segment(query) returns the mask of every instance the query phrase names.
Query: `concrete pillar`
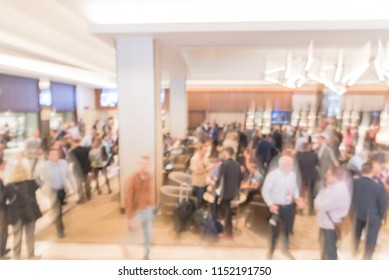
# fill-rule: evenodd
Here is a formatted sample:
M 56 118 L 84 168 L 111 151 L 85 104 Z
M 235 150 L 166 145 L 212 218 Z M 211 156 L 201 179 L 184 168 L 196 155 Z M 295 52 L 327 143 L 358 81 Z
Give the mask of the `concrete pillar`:
M 173 138 L 185 138 L 188 127 L 188 106 L 187 101 L 186 82 L 186 78 L 175 77 L 170 80 L 170 89 L 169 112 L 169 118 L 170 132 Z
M 119 96 L 118 107 L 119 129 L 120 193 L 120 201 L 121 209 L 124 210 L 125 192 L 125 182 L 137 169 L 139 158 L 143 155 L 149 155 L 152 159 L 152 171 L 155 175 L 154 180 L 155 191 L 158 197 L 158 191 L 162 181 L 162 146 L 160 96 L 160 80 L 158 54 L 152 37 L 119 37 L 116 39 L 117 57 L 117 71 Z

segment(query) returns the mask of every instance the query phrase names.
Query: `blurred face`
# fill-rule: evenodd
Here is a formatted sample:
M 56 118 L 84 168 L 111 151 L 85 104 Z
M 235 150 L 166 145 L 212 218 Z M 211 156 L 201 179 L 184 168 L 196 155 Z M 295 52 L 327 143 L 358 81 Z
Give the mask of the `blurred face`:
M 320 145 L 320 146 L 324 144 L 325 141 L 323 137 L 319 137 L 317 141 L 318 145 Z
M 57 162 L 59 158 L 59 154 L 57 150 L 52 150 L 49 152 L 48 159 L 53 162 Z
M 146 159 L 141 159 L 139 162 L 139 172 L 142 173 L 148 173 L 150 168 L 150 160 Z
M 287 173 L 288 172 L 292 171 L 293 167 L 293 160 L 289 157 L 284 157 L 280 162 L 280 168 L 282 171 Z
M 373 166 L 372 175 L 374 176 L 378 176 L 381 172 L 384 166 L 378 162 L 373 162 Z

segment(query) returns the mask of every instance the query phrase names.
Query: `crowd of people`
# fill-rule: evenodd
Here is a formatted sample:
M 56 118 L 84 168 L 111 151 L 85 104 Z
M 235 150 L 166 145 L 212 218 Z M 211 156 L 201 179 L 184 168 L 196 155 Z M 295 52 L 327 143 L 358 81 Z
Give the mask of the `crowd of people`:
M 95 180 L 95 190 L 98 195 L 103 194 L 99 182 L 99 173 L 103 174 L 108 195 L 112 192 L 107 172 L 108 167 L 114 162 L 114 155 L 118 153 L 118 140 L 113 131 L 113 118 L 108 118 L 101 127 L 100 121 L 96 121 L 91 130 L 90 134 L 84 135 L 82 126 L 73 122 L 63 125 L 57 130 L 51 130 L 50 134 L 49 145 L 45 147 L 38 131 L 34 132 L 32 137 L 26 140 L 25 149 L 5 161 L 1 156 L 0 158 L 0 258 L 5 259 L 10 251 L 7 247 L 8 225 L 12 225 L 14 238 L 13 251 L 13 259 L 20 259 L 22 238 L 23 231 L 25 231 L 27 246 L 27 255 L 30 260 L 36 258 L 34 251 L 34 239 L 35 223 L 42 215 L 41 209 L 38 202 L 36 192 L 39 188 L 46 199 L 53 214 L 53 219 L 57 232 L 58 238 L 65 238 L 65 228 L 62 217 L 63 206 L 67 204 L 67 197 L 72 194 L 77 195 L 77 203 L 84 203 L 92 198 L 91 182 Z
M 311 134 L 304 128 L 295 129 L 276 126 L 272 127 L 271 133 L 263 134 L 259 129 L 245 130 L 242 125 L 235 123 L 220 128 L 216 121 L 204 123 L 195 130 L 194 135 L 198 143 L 197 149 L 190 161 L 189 170 L 191 174 L 193 191 L 197 198 L 197 208 L 203 208 L 205 193 L 210 193 L 214 198 L 212 214 L 215 219 L 223 219 L 224 231 L 220 238 L 228 240 L 233 240 L 232 209 L 234 200 L 245 199 L 244 203 L 249 203 L 256 195 L 267 205 L 270 230 L 270 246 L 267 258 L 271 259 L 276 248 L 277 240 L 280 234 L 284 235 L 283 253 L 290 259 L 295 259 L 289 250 L 289 237 L 293 230 L 295 215 L 316 215 L 320 231 L 321 259 L 338 259 L 336 243 L 340 236 L 340 226 L 343 219 L 349 217 L 353 220 L 354 254 L 358 252 L 362 229 L 366 231 L 366 243 L 363 259 L 371 259 L 373 254 L 381 224 L 386 220 L 387 202 L 389 187 L 386 158 L 385 154 L 370 150 L 372 146 L 368 140 L 363 151 L 355 153 L 356 135 L 349 128 L 342 133 L 332 125 L 326 125 L 319 133 Z M 215 212 L 219 207 L 221 211 L 221 216 Z

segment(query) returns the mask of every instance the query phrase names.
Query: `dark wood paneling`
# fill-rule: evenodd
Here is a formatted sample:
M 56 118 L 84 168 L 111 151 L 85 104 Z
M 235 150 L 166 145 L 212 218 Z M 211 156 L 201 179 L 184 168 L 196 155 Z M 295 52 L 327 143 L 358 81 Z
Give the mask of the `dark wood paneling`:
M 189 111 L 188 114 L 188 125 L 190 129 L 196 128 L 197 127 L 202 124 L 202 123 L 206 118 L 206 112 L 204 111 Z

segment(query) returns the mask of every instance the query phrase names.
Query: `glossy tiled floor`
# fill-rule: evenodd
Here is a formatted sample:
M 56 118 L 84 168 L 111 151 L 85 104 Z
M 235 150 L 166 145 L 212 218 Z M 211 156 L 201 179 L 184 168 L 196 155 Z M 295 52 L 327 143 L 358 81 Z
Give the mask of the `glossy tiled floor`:
M 110 180 L 116 188 L 116 193 L 109 195 L 104 193 L 100 195 L 94 195 L 93 199 L 85 204 L 77 205 L 70 201 L 64 219 L 66 235 L 65 239 L 58 239 L 54 228 L 50 223 L 50 217 L 47 213 L 37 224 L 36 245 L 36 253 L 44 259 L 141 259 L 143 250 L 141 228 L 130 232 L 126 230 L 124 215 L 120 214 L 119 203 L 119 196 L 117 192 L 117 178 L 115 177 Z M 234 241 L 221 241 L 211 242 L 203 239 L 194 229 L 184 232 L 179 239 L 175 236 L 171 217 L 161 215 L 157 217 L 155 221 L 151 259 L 265 259 L 267 250 L 268 227 L 263 214 L 259 213 L 257 218 L 262 220 L 259 228 L 252 229 L 244 226 L 243 221 L 238 221 Z M 318 233 L 315 217 L 305 216 L 296 216 L 294 235 L 291 239 L 291 251 L 297 259 L 310 260 L 319 258 Z M 389 259 L 389 228 L 387 224 L 381 231 L 375 259 Z M 339 245 L 339 254 L 341 259 L 352 259 L 349 248 L 351 243 L 351 227 L 349 223 L 344 230 L 345 236 Z M 286 259 L 278 249 L 275 254 L 273 259 Z

